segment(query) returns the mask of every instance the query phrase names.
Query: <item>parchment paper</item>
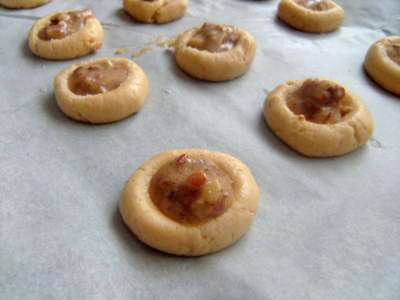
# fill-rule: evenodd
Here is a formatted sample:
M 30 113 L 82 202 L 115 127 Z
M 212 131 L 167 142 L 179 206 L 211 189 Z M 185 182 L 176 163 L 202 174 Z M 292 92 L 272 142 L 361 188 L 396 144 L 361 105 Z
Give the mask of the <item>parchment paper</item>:
M 400 1 L 337 0 L 347 11 L 346 21 L 337 32 L 321 35 L 301 33 L 291 29 L 276 19 L 278 1 L 190 0 L 189 12 L 182 20 L 166 25 L 143 25 L 134 22 L 121 12 L 122 0 L 68 1 L 56 0 L 47 5 L 31 10 L 0 10 L 0 299 L 370 299 L 400 300 L 400 99 L 382 90 L 365 75 L 362 65 L 367 48 L 382 36 L 400 33 Z M 227 152 L 239 158 L 250 167 L 261 189 L 260 205 L 255 222 L 247 235 L 235 245 L 219 253 L 198 258 L 180 258 L 155 251 L 136 240 L 123 223 L 117 208 L 124 184 L 134 170 L 153 155 L 165 150 L 183 147 L 195 147 Z M 53 77 L 62 69 L 78 61 L 95 57 L 112 56 L 117 48 L 128 49 L 125 58 L 159 36 L 169 38 L 190 27 L 199 25 L 205 20 L 239 25 L 253 34 L 257 41 L 257 54 L 251 70 L 244 76 L 231 82 L 209 83 L 191 79 L 176 67 L 171 53 L 159 47 L 134 60 L 147 72 L 151 89 L 147 102 L 139 113 L 121 122 L 99 126 L 81 124 L 66 118 L 56 107 L 52 85 Z M 349 155 L 328 159 L 311 159 L 300 156 L 278 140 L 265 125 L 262 115 L 262 106 L 267 93 L 283 81 L 319 76 L 327 77 L 341 82 L 362 98 L 373 114 L 376 124 L 374 136 L 365 147 Z M 106 36 L 105 45 L 95 55 L 71 61 L 51 62 L 34 57 L 27 47 L 27 34 L 34 20 L 57 9 L 92 8 L 104 25 Z

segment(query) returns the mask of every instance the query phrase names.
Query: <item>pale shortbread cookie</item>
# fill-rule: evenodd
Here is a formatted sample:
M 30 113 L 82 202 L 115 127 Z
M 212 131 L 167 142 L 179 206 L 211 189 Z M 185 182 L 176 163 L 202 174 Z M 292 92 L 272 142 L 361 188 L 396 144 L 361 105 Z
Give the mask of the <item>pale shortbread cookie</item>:
M 34 54 L 43 58 L 57 60 L 71 59 L 86 55 L 95 51 L 102 46 L 104 35 L 103 29 L 101 24 L 90 10 L 76 11 L 70 10 L 51 14 L 35 22 L 29 34 L 29 47 Z M 84 19 L 80 19 L 81 26 L 73 27 L 77 30 L 68 30 L 72 25 L 62 26 L 58 29 L 54 27 L 60 24 L 64 24 L 66 16 L 79 14 L 83 14 Z M 46 32 L 52 33 L 55 37 L 47 36 Z M 51 30 L 46 31 L 47 28 Z M 66 31 L 67 33 L 63 36 Z
M 367 54 L 364 64 L 365 69 L 372 79 L 376 81 L 380 86 L 389 91 L 398 95 L 400 95 L 400 36 L 392 36 L 381 39 L 372 45 Z
M 125 11 L 136 20 L 141 22 L 148 23 L 165 23 L 173 21 L 183 17 L 186 11 L 188 3 L 188 0 L 123 0 L 123 6 Z
M 0 5 L 1 5 L 8 8 L 33 8 L 47 3 L 51 1 L 52 0 L 0 0 Z
M 330 80 L 318 79 L 309 79 L 302 81 L 289 81 L 275 88 L 267 97 L 264 107 L 264 116 L 269 126 L 276 135 L 295 150 L 307 156 L 316 157 L 326 157 L 343 155 L 356 149 L 367 142 L 373 131 L 374 126 L 372 116 L 363 103 L 347 89 Z M 309 98 L 311 96 L 316 98 Z
M 186 256 L 198 256 L 221 250 L 240 239 L 248 230 L 255 216 L 259 200 L 259 189 L 248 167 L 237 159 L 227 154 L 200 149 L 180 149 L 162 153 L 145 162 L 131 177 L 125 187 L 122 199 L 120 203 L 120 211 L 125 222 L 136 236 L 149 246 L 168 253 Z M 228 176 L 232 179 L 232 184 L 234 199 L 228 209 L 217 217 L 200 224 L 185 224 L 168 217 L 162 212 L 151 198 L 149 189 L 153 178 L 163 166 L 180 159 L 185 155 L 198 159 L 208 159 L 212 161 Z
M 73 119 L 84 122 L 95 123 L 106 123 L 120 120 L 138 111 L 143 105 L 148 93 L 148 81 L 145 73 L 140 67 L 129 59 L 121 58 L 105 58 L 81 62 L 73 65 L 62 71 L 55 77 L 54 84 L 55 95 L 59 107 L 66 115 Z M 107 75 L 105 72 L 112 73 Z M 100 81 L 96 78 L 102 78 Z
M 175 56 L 178 66 L 187 73 L 196 78 L 211 81 L 223 81 L 233 79 L 247 72 L 254 58 L 256 48 L 256 44 L 255 40 L 251 34 L 235 26 L 218 24 L 205 23 L 203 26 L 194 28 L 186 31 L 179 35 L 175 44 Z
M 337 29 L 343 21 L 345 14 L 343 9 L 332 0 L 281 0 L 278 9 L 278 14 L 279 18 L 289 25 L 301 31 L 318 33 L 329 32 Z

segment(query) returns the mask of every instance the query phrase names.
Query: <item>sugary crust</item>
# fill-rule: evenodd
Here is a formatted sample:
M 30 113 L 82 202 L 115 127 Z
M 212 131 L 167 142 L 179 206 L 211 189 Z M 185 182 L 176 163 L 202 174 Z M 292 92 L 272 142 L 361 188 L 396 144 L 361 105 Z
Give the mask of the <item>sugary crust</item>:
M 52 0 L 0 0 L 0 5 L 10 8 L 31 8 L 35 7 L 40 6 L 47 3 L 51 1 Z
M 400 96 L 400 65 L 395 62 L 387 55 L 386 50 L 384 46 L 384 41 L 396 40 L 400 40 L 400 36 L 392 36 L 390 37 L 386 37 L 378 41 L 371 46 L 366 56 L 364 64 L 365 69 L 370 76 L 382 87 L 387 90 Z
M 141 22 L 148 23 L 165 23 L 173 21 L 183 17 L 186 11 L 188 3 L 188 0 L 159 0 L 152 2 L 145 1 L 141 0 L 124 0 L 123 3 L 124 10 L 136 20 Z
M 298 4 L 293 0 L 281 0 L 278 9 L 278 14 L 279 18 L 289 25 L 301 31 L 317 33 L 329 32 L 337 29 L 343 21 L 345 14 L 343 9 L 332 0 L 327 0 L 333 7 L 324 11 L 315 11 L 304 7 Z
M 29 47 L 34 54 L 45 59 L 58 60 L 62 60 L 75 58 L 83 56 L 93 52 L 102 46 L 104 35 L 103 29 L 101 24 L 95 17 L 89 18 L 86 22 L 85 26 L 78 31 L 61 39 L 42 40 L 38 36 L 38 34 L 42 28 L 49 24 L 52 16 L 60 12 L 55 12 L 35 22 L 32 27 L 29 34 Z M 63 12 L 71 12 L 71 10 Z
M 268 95 L 264 105 L 264 115 L 267 122 L 274 133 L 286 143 L 295 150 L 307 156 L 314 157 L 326 157 L 343 155 L 356 149 L 367 142 L 369 137 L 372 135 L 374 126 L 372 116 L 365 105 L 355 96 L 350 93 L 345 87 L 346 97 L 354 104 L 354 111 L 337 123 L 333 124 L 320 124 L 312 122 L 306 120 L 303 115 L 296 115 L 287 106 L 286 101 L 288 93 L 300 87 L 304 81 L 288 81 L 275 89 Z
M 236 45 L 233 49 L 221 52 L 211 52 L 194 48 L 187 46 L 188 42 L 201 27 L 193 28 L 184 32 L 178 36 L 175 46 L 175 56 L 178 66 L 184 71 L 194 77 L 199 79 L 211 81 L 223 81 L 233 79 L 247 72 L 253 60 L 256 49 L 256 42 L 251 34 L 237 27 L 233 26 L 233 32 L 238 34 L 240 37 Z
M 240 239 L 248 230 L 254 218 L 258 206 L 259 196 L 258 187 L 248 167 L 237 159 L 227 154 L 200 149 L 180 149 L 162 153 L 145 162 L 131 177 L 125 187 L 122 199 L 120 203 L 120 211 L 125 222 L 136 236 L 145 243 L 152 247 L 168 253 L 187 256 L 198 256 L 221 250 Z M 212 160 L 233 179 L 236 198 L 230 208 L 222 215 L 206 223 L 195 226 L 184 225 L 173 220 L 164 215 L 155 205 L 149 196 L 148 189 L 152 178 L 162 166 L 184 153 L 194 157 L 205 156 Z
M 81 62 L 73 65 L 62 71 L 55 77 L 54 84 L 55 94 L 58 105 L 65 114 L 73 119 L 84 122 L 95 123 L 106 123 L 120 120 L 139 110 L 143 105 L 148 93 L 148 81 L 145 73 L 138 65 L 128 59 L 122 58 L 114 58 L 106 57 L 99 59 Z M 122 63 L 126 65 L 128 69 L 128 77 L 123 81 L 119 87 L 111 91 L 102 94 L 88 95 L 84 96 L 75 94 L 69 89 L 68 82 L 69 77 L 78 67 L 97 62 L 103 61 L 108 60 Z

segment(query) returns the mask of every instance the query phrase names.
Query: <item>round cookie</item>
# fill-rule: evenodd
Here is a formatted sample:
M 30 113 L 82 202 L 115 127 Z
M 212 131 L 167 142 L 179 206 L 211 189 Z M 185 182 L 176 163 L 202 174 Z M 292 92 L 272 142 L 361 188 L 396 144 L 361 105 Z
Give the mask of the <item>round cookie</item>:
M 0 5 L 1 5 L 8 8 L 32 8 L 43 5 L 51 1 L 52 0 L 0 0 Z
M 364 66 L 365 69 L 372 79 L 385 89 L 395 94 L 400 95 L 400 36 L 391 36 L 381 39 L 372 45 L 367 54 L 365 59 Z
M 205 23 L 201 26 L 186 31 L 179 35 L 175 44 L 175 56 L 178 66 L 184 71 L 194 77 L 199 79 L 211 81 L 223 81 L 233 79 L 247 72 L 253 60 L 256 49 L 256 44 L 255 40 L 251 34 L 235 26 Z
M 200 149 L 182 149 L 164 152 L 147 161 L 134 173 L 126 184 L 120 206 L 120 211 L 125 222 L 131 230 L 141 241 L 154 248 L 171 254 L 187 256 L 198 256 L 221 250 L 237 241 L 247 232 L 254 218 L 258 206 L 259 196 L 258 187 L 248 167 L 237 159 L 227 154 Z
M 278 9 L 278 17 L 289 25 L 301 31 L 317 33 L 322 33 L 336 30 L 342 23 L 345 15 L 344 10 L 332 0 L 281 0 Z
M 316 79 L 309 79 L 301 81 L 289 81 L 277 87 L 268 95 L 264 105 L 264 116 L 269 126 L 278 137 L 295 150 L 307 156 L 314 157 L 326 157 L 343 155 L 356 149 L 367 142 L 373 131 L 373 119 L 366 106 L 355 96 L 349 90 L 330 80 Z
M 35 22 L 29 34 L 29 46 L 32 52 L 36 55 L 43 58 L 57 60 L 71 59 L 83 56 L 96 51 L 102 44 L 104 37 L 103 29 L 100 23 L 90 10 L 74 11 L 70 10 L 51 14 Z
M 106 123 L 120 120 L 138 111 L 143 105 L 148 93 L 148 81 L 145 73 L 140 67 L 129 59 L 121 58 L 105 58 L 81 62 L 73 65 L 62 71 L 55 77 L 54 86 L 57 103 L 61 110 L 68 116 L 73 119 L 84 122 L 95 123 Z
M 136 20 L 141 22 L 148 23 L 165 23 L 173 21 L 183 17 L 186 11 L 188 3 L 188 0 L 123 0 L 123 6 L 125 11 Z

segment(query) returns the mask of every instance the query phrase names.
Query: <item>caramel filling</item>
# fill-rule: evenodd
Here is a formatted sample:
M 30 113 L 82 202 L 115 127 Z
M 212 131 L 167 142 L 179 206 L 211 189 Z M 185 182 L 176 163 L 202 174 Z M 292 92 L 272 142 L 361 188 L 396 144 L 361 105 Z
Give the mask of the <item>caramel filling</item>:
M 174 220 L 186 224 L 199 224 L 222 215 L 231 205 L 234 199 L 233 184 L 232 179 L 212 161 L 208 159 L 196 159 L 184 154 L 162 167 L 151 180 L 149 191 L 152 200 L 162 213 Z
M 120 62 L 113 62 L 109 60 L 97 62 L 84 66 L 78 67 L 70 76 L 68 82 L 70 90 L 74 93 L 80 95 L 99 94 L 111 91 L 119 87 L 123 81 L 128 77 L 128 69 L 126 65 Z
M 58 39 L 62 39 L 80 30 L 86 23 L 87 19 L 94 17 L 94 16 L 91 10 L 83 10 L 81 11 L 77 11 L 65 13 L 58 13 L 51 17 L 49 24 L 40 30 L 38 35 L 40 39 L 45 40 Z
M 300 88 L 291 93 L 288 97 L 287 104 L 291 111 L 298 115 L 303 115 L 306 120 L 316 123 L 323 124 L 333 124 L 339 122 L 351 112 L 353 111 L 353 107 L 351 101 L 345 97 L 345 89 L 342 87 L 325 80 L 311 79 L 307 79 Z
M 227 51 L 233 49 L 236 45 L 239 39 L 239 35 L 233 31 L 233 27 L 216 24 L 203 23 L 203 25 L 195 34 L 189 41 L 187 45 L 190 47 L 211 52 L 220 52 Z
M 396 63 L 400 65 L 400 40 L 395 40 L 397 41 L 391 41 L 386 44 L 386 51 L 388 56 Z
M 304 7 L 312 10 L 321 11 L 327 10 L 333 7 L 332 6 L 328 1 L 324 0 L 296 0 L 296 3 Z

